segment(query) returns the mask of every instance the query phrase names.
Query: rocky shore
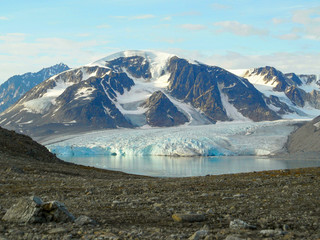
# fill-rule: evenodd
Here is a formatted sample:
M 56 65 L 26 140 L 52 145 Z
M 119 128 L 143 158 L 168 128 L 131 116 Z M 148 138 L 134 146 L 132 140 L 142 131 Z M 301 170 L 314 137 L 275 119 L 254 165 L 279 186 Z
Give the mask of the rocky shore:
M 313 168 L 290 170 L 257 172 L 240 174 L 183 178 L 155 178 L 139 176 L 65 163 L 55 160 L 37 160 L 30 156 L 16 156 L 6 153 L 0 153 L 0 239 L 159 239 L 320 239 L 320 168 Z M 44 201 L 58 201 L 63 203 L 76 220 L 67 222 L 15 223 L 2 219 L 8 210 L 21 199 L 27 199 L 32 196 L 40 197 Z

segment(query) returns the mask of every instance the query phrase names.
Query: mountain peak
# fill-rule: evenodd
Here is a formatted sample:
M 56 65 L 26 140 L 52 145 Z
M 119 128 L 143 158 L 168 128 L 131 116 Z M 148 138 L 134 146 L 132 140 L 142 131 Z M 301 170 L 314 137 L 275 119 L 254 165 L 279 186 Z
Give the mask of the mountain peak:
M 163 52 L 154 51 L 148 50 L 145 51 L 141 50 L 126 50 L 128 51 L 123 51 L 115 53 L 101 59 L 90 64 L 88 65 L 93 66 L 105 66 L 105 62 L 113 61 L 114 60 L 120 58 L 139 57 L 144 57 L 147 61 L 151 62 L 162 61 L 160 60 L 165 61 L 176 55 Z

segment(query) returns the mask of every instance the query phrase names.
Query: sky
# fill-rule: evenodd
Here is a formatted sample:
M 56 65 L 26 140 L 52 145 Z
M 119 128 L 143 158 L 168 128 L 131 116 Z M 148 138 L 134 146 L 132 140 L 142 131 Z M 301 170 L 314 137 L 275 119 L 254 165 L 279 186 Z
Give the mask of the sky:
M 73 68 L 84 65 L 119 51 L 130 50 L 154 50 L 172 53 L 185 58 L 194 59 L 207 64 L 219 66 L 228 69 L 251 68 L 265 66 L 273 66 L 284 72 L 294 72 L 300 74 L 320 74 L 320 0 L 276 0 L 261 1 L 253 0 L 133 0 L 57 0 L 53 1 L 33 0 L 0 0 L 0 84 L 13 75 L 39 71 L 43 68 L 62 62 Z

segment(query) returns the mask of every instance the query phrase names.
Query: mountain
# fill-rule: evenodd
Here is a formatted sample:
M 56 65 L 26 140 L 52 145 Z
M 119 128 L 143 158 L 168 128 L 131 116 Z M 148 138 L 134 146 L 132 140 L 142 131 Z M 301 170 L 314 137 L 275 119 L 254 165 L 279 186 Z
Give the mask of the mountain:
M 8 79 L 7 81 L 0 85 L 0 112 L 2 112 L 15 103 L 27 92 L 35 86 L 52 76 L 62 72 L 70 69 L 66 64 L 61 63 L 50 67 L 42 69 L 38 72 L 34 73 L 29 72 L 21 75 L 16 75 Z
M 319 81 L 315 75 L 297 75 L 294 73 L 287 73 L 285 74 L 273 67 L 268 66 L 259 68 L 236 70 L 230 70 L 235 74 L 248 80 L 258 90 L 264 95 L 264 99 L 270 109 L 273 109 L 276 113 L 285 117 L 290 117 L 290 115 L 298 117 L 302 116 L 309 117 L 313 117 L 319 114 L 320 104 L 320 86 Z
M 171 54 L 149 51 L 123 51 L 109 56 L 93 63 L 57 74 L 44 81 L 25 94 L 17 103 L 0 115 L 0 124 L 6 128 L 13 129 L 34 136 L 44 136 L 50 134 L 63 134 L 102 129 L 148 127 L 164 127 L 182 125 L 199 125 L 216 123 L 218 121 L 257 121 L 276 120 L 287 114 L 294 113 L 308 115 L 287 97 L 286 92 L 290 87 L 300 88 L 291 90 L 292 99 L 298 102 L 301 86 L 305 86 L 296 79 L 288 77 L 272 67 L 245 73 L 244 77 L 236 75 L 222 68 L 180 58 Z M 251 80 L 259 76 L 264 76 L 269 73 L 268 78 L 260 85 Z M 265 89 L 258 89 L 261 85 Z M 278 80 L 272 80 L 276 76 Z M 286 98 L 284 102 L 282 97 Z
M 320 116 L 317 117 L 311 121 L 306 123 L 302 126 L 299 128 L 289 136 L 286 146 L 289 153 L 308 152 L 320 152 Z

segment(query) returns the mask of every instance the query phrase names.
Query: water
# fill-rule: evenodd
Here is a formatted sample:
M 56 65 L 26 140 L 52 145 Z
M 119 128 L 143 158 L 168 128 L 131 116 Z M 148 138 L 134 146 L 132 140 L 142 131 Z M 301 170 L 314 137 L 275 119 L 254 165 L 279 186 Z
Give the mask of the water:
M 303 156 L 289 156 L 278 157 L 256 156 L 230 156 L 208 157 L 179 157 L 135 156 L 131 157 L 109 156 L 94 156 L 72 157 L 61 157 L 61 159 L 78 164 L 111 170 L 120 171 L 133 174 L 160 177 L 178 177 L 197 176 L 214 175 L 235 173 L 259 171 L 269 170 L 288 169 L 306 167 L 315 167 L 320 166 L 320 156 L 307 156 L 309 157 Z

